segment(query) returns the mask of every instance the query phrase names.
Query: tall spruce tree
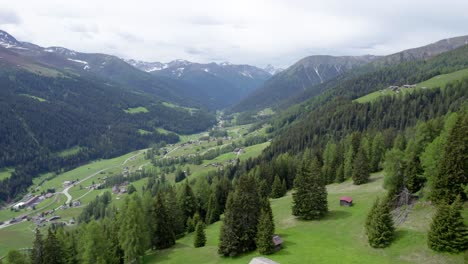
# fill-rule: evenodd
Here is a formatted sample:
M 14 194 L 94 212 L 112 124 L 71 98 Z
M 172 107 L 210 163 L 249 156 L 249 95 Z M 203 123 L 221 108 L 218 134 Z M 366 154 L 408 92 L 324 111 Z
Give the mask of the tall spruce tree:
M 270 254 L 274 252 L 274 248 L 275 246 L 272 239 L 274 234 L 275 229 L 272 211 L 271 208 L 270 203 L 267 199 L 263 199 L 262 204 L 262 208 L 260 214 L 257 230 L 256 243 L 257 248 L 260 254 Z
M 151 221 L 153 234 L 151 236 L 151 244 L 152 248 L 159 249 L 163 249 L 171 247 L 175 244 L 175 236 L 172 223 L 170 221 L 171 219 L 168 210 L 165 205 L 163 194 L 160 191 L 157 195 L 153 205 L 151 216 Z
M 385 151 L 385 144 L 384 139 L 382 133 L 378 132 L 374 137 L 372 141 L 370 156 L 370 167 L 372 172 L 375 172 L 381 169 L 380 164 L 384 157 Z
M 368 182 L 370 175 L 369 162 L 364 148 L 361 146 L 359 149 L 353 162 L 352 178 L 355 185 L 358 185 L 363 184 Z
M 197 212 L 198 206 L 197 199 L 193 191 L 188 182 L 187 180 L 186 182 L 182 188 L 181 192 L 179 195 L 179 204 L 183 213 L 184 218 L 183 219 L 183 223 L 187 223 L 188 218 L 193 217 L 193 215 Z
M 44 262 L 44 242 L 42 234 L 41 234 L 39 229 L 36 229 L 35 234 L 35 238 L 34 240 L 32 249 L 30 253 L 31 264 L 43 264 Z
M 439 164 L 439 168 L 433 180 L 433 189 L 431 195 L 431 200 L 436 203 L 443 201 L 451 204 L 459 194 L 462 198 L 462 200 L 466 199 L 464 191 L 464 187 L 468 182 L 468 176 L 466 172 L 468 171 L 468 138 L 466 134 L 468 130 L 468 114 L 459 116 L 454 126 L 449 132 L 442 157 Z
M 321 174 L 321 164 L 316 156 L 312 161 L 311 167 L 306 160 L 303 161 L 295 180 L 295 191 L 293 194 L 293 202 L 292 213 L 294 215 L 307 220 L 322 218 L 328 211 L 326 186 Z
M 219 221 L 221 213 L 221 209 L 219 208 L 219 204 L 215 197 L 217 197 L 215 192 L 213 192 L 210 196 L 210 198 L 208 204 L 208 209 L 205 221 L 207 224 L 211 224 L 217 221 Z
M 236 212 L 234 202 L 234 193 L 229 193 L 226 205 L 224 217 L 221 227 L 220 236 L 220 240 L 219 244 L 218 253 L 227 256 L 233 256 L 237 255 L 241 253 L 240 248 L 240 242 L 238 230 L 238 225 Z
M 239 178 L 235 192 L 226 208 L 225 215 L 221 231 L 219 249 L 219 253 L 225 256 L 233 256 L 254 250 L 256 247 L 255 240 L 257 232 L 258 219 L 261 206 L 261 202 L 258 193 L 255 179 L 251 176 L 243 175 Z
M 274 179 L 271 192 L 270 197 L 276 199 L 274 198 L 279 198 L 283 196 L 284 196 L 285 190 L 284 192 L 282 182 L 278 175 L 276 175 Z
M 139 262 L 139 259 L 149 247 L 150 243 L 150 238 L 148 232 L 148 220 L 144 217 L 145 215 L 140 198 L 136 192 L 126 198 L 125 203 L 119 215 L 119 223 L 120 227 L 118 235 L 120 245 L 124 252 L 125 262 L 129 263 L 134 262 Z
M 196 225 L 195 235 L 194 240 L 194 247 L 196 248 L 200 247 L 204 247 L 206 243 L 206 236 L 204 227 L 204 223 L 201 221 L 199 221 Z
M 29 264 L 29 261 L 28 256 L 17 250 L 10 250 L 7 255 L 6 258 L 8 264 Z
M 367 217 L 365 226 L 369 244 L 371 247 L 378 248 L 382 248 L 386 247 L 390 245 L 394 238 L 394 234 L 395 230 L 393 220 L 390 212 L 390 208 L 388 204 L 385 200 L 381 201 L 377 198 Z
M 168 209 L 171 227 L 174 232 L 174 233 L 177 238 L 181 237 L 184 233 L 185 232 L 185 228 L 184 215 L 179 204 L 179 203 L 175 189 L 175 187 L 170 187 L 166 190 L 165 194 L 165 198 L 166 208 Z
M 44 263 L 51 264 L 63 264 L 64 262 L 63 254 L 63 250 L 60 243 L 56 237 L 55 233 L 53 230 L 49 228 L 47 237 L 44 242 Z
M 428 235 L 428 247 L 435 251 L 458 253 L 468 249 L 468 231 L 460 212 L 462 205 L 458 197 L 450 207 L 445 203 L 439 204 L 437 211 L 433 218 Z

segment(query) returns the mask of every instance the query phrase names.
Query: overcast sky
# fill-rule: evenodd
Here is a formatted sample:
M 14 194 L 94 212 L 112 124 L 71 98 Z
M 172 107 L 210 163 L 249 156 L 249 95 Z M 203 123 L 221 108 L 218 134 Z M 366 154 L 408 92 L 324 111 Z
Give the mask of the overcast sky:
M 161 1 L 77 0 L 0 0 L 0 29 L 6 30 L 20 40 L 32 42 L 42 46 L 61 46 L 84 52 L 98 52 L 142 60 L 167 62 L 177 58 L 198 62 L 217 62 L 228 61 L 238 64 L 244 63 L 260 66 L 271 64 L 277 67 L 286 67 L 305 56 L 319 54 L 342 55 L 361 55 L 366 54 L 385 55 L 409 48 L 424 45 L 445 38 L 468 34 L 468 0 L 423 0 L 391 0 L 387 1 L 365 0 L 324 0 L 320 1 L 306 0 L 265 1 L 249 0 L 199 0 L 187 1 L 167 0 Z

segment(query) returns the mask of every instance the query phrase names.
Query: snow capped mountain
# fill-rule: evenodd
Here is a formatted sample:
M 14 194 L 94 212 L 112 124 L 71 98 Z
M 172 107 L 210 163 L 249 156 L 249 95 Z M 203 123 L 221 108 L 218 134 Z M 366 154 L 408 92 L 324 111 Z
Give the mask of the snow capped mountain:
M 17 41 L 14 37 L 7 33 L 7 32 L 0 30 L 0 46 L 2 46 L 6 48 L 18 48 L 21 43 Z
M 61 47 L 49 47 L 44 49 L 45 53 L 46 52 L 58 54 L 67 57 L 75 57 L 77 54 L 77 52 Z
M 126 62 L 134 67 L 146 72 L 151 72 L 158 71 L 164 69 L 168 67 L 168 65 L 163 63 L 157 62 L 146 62 L 137 60 L 129 59 L 130 60 L 125 60 Z
M 262 70 L 264 70 L 272 75 L 274 75 L 284 70 L 285 69 L 279 68 L 275 68 L 273 65 L 269 64 Z
M 159 75 L 163 75 L 174 78 L 180 79 L 187 75 L 193 74 L 197 72 L 199 73 L 222 76 L 225 75 L 236 75 L 240 78 L 248 78 L 253 79 L 257 78 L 266 79 L 271 75 L 271 73 L 262 69 L 248 65 L 235 65 L 228 62 L 201 64 L 179 59 L 167 63 L 155 62 L 147 62 L 130 59 L 125 61 L 131 65 L 143 71 Z

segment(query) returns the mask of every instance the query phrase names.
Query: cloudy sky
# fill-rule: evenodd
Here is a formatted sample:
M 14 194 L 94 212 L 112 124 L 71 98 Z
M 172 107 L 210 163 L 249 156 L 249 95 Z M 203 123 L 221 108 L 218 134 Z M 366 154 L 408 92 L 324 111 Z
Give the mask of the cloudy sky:
M 141 60 L 166 62 L 175 59 L 185 59 L 198 62 L 217 62 L 228 61 L 239 64 L 244 63 L 260 66 L 271 64 L 277 67 L 287 67 L 304 56 L 318 54 L 345 55 L 359 55 L 368 54 L 383 55 L 426 44 L 445 38 L 468 34 L 468 0 L 446 0 L 442 1 L 424 0 L 396 0 L 386 1 L 364 0 L 321 0 L 271 0 L 267 1 L 247 0 L 232 1 L 216 0 L 180 1 L 176 0 L 129 1 L 109 0 L 47 0 L 37 1 L 15 0 L 0 0 L 0 29 L 6 30 L 20 40 L 32 42 L 44 46 L 62 46 L 80 51 L 108 53 L 125 58 L 133 58 Z

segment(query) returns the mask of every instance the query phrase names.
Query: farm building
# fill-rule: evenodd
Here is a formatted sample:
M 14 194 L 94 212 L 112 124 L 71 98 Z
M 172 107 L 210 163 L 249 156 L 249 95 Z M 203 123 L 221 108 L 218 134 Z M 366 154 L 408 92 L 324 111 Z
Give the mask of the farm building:
M 274 235 L 272 239 L 273 239 L 273 242 L 275 246 L 275 250 L 277 251 L 281 249 L 282 247 L 282 245 L 284 241 L 282 240 L 280 236 L 276 235 Z
M 256 257 L 252 259 L 249 263 L 250 264 L 279 264 L 279 263 L 267 258 L 263 257 Z
M 340 198 L 340 206 L 351 206 L 353 205 L 353 201 L 351 197 L 345 196 L 344 196 Z

